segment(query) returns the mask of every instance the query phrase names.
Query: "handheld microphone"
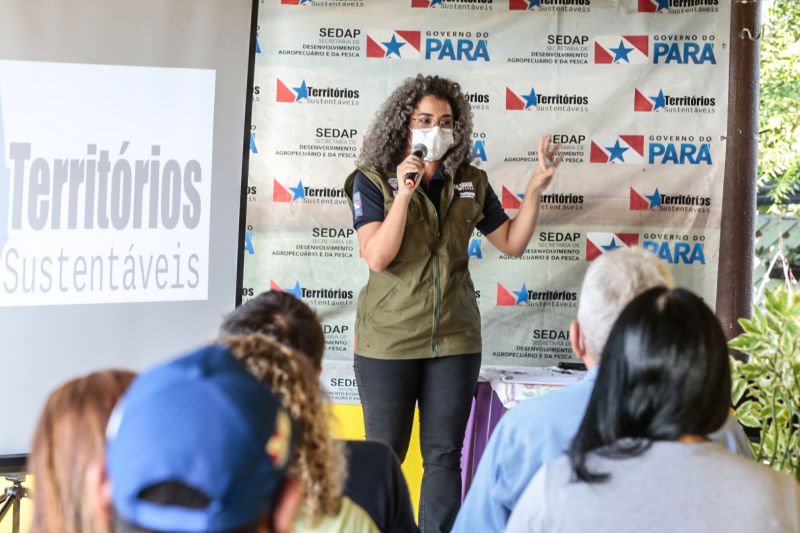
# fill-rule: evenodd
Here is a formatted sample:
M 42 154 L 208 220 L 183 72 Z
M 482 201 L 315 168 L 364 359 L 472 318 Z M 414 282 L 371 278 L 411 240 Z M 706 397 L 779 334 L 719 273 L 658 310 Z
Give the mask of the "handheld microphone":
M 412 146 L 412 154 L 420 158 L 420 159 L 424 159 L 428 152 L 427 147 L 423 144 L 419 143 Z M 415 187 L 421 176 L 421 174 L 417 173 L 408 173 L 405 177 L 405 183 L 408 188 L 412 188 Z

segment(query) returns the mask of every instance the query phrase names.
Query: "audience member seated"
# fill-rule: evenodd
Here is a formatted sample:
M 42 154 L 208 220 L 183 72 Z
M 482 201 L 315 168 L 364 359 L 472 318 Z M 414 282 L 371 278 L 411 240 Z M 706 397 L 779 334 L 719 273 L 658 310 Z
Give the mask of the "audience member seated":
M 136 375 L 130 371 L 108 370 L 93 373 L 67 382 L 51 393 L 46 402 L 35 431 L 28 468 L 35 480 L 35 489 L 33 493 L 34 513 L 30 532 L 35 533 L 108 533 L 109 526 L 97 518 L 88 496 L 91 492 L 87 487 L 92 485 L 92 474 L 99 474 L 97 466 L 103 464 L 105 448 L 105 432 L 109 417 L 116 403 Z
M 735 532 L 800 531 L 800 487 L 793 478 L 731 453 L 705 436 L 723 426 L 729 412 L 731 381 L 727 348 L 722 329 L 710 309 L 689 290 L 660 288 L 651 289 L 633 300 L 616 321 L 608 339 L 588 406 L 567 456 L 563 456 L 543 466 L 525 490 L 510 518 L 506 532 L 581 532 L 588 531 L 641 532 Z
M 269 290 L 239 307 L 227 316 L 221 328 L 222 341 L 231 346 L 235 355 L 243 360 L 252 373 L 279 395 L 304 432 L 313 432 L 319 447 L 301 446 L 297 458 L 298 477 L 303 481 L 306 497 L 312 500 L 306 509 L 312 511 L 311 520 L 296 524 L 296 531 L 305 528 L 317 531 L 354 531 L 417 532 L 408 489 L 397 459 L 392 450 L 382 443 L 363 441 L 344 441 L 347 460 L 337 455 L 328 435 L 330 407 L 318 383 L 324 349 L 324 333 L 316 315 L 306 304 L 287 293 Z M 347 469 L 343 491 L 336 484 L 341 469 Z M 260 334 L 281 344 L 286 348 L 281 349 L 254 334 Z M 325 516 L 314 516 L 314 511 L 320 512 Z M 236 337 L 246 337 L 237 342 Z
M 150 532 L 221 532 L 256 533 L 289 531 L 302 498 L 299 482 L 286 475 L 296 436 L 289 417 L 276 398 L 235 359 L 224 346 L 212 345 L 143 373 L 133 382 L 111 416 L 107 432 L 107 480 L 97 491 L 113 501 L 113 510 L 106 504 L 97 511 L 114 524 L 115 533 Z
M 565 453 L 585 411 L 597 375 L 601 352 L 614 322 L 624 307 L 636 296 L 649 289 L 659 286 L 673 287 L 672 277 L 665 263 L 652 254 L 639 250 L 626 248 L 604 254 L 590 265 L 585 275 L 580 294 L 576 321 L 571 325 L 570 340 L 575 356 L 586 364 L 588 371 L 583 380 L 576 384 L 521 403 L 503 416 L 494 431 L 480 460 L 474 479 L 454 525 L 454 531 L 464 533 L 475 531 L 503 531 L 511 511 L 528 483 L 544 463 Z M 744 455 L 753 456 L 739 422 L 731 417 L 722 431 L 713 434 L 713 439 Z

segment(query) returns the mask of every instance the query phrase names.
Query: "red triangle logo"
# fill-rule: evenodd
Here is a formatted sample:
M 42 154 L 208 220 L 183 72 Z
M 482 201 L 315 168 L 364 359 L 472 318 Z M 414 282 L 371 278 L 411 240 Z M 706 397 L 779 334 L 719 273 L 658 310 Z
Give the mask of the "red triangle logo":
M 516 296 L 503 287 L 499 282 L 497 285 L 497 306 L 515 306 L 517 301 Z
M 650 205 L 649 201 L 637 192 L 634 188 L 630 187 L 630 200 L 629 209 L 635 211 L 644 211 L 648 210 Z
M 288 88 L 280 79 L 277 79 L 276 98 L 276 102 L 293 103 L 296 97 L 295 93 Z
M 529 6 L 526 0 L 509 0 L 509 10 L 527 10 Z
M 394 33 L 396 33 L 412 46 L 418 51 L 420 51 L 421 45 L 421 32 L 417 31 L 408 31 L 398 30 Z
M 640 155 L 643 156 L 644 154 L 644 135 L 620 135 L 619 137 L 632 148 Z
M 654 4 L 652 0 L 638 0 L 638 12 L 643 13 L 657 13 L 657 4 Z
M 367 36 L 367 57 L 382 58 L 386 55 L 384 49 L 369 36 Z
M 608 163 L 608 155 L 592 140 L 590 151 L 590 163 Z
M 509 88 L 506 86 L 506 110 L 524 110 L 525 106 L 525 102 Z
M 282 292 L 283 292 L 283 290 L 274 280 L 270 280 L 270 289 L 275 291 Z
M 292 193 L 276 180 L 273 180 L 274 185 L 273 190 L 273 202 L 287 203 L 291 203 L 293 197 Z
M 612 56 L 602 47 L 599 43 L 595 42 L 595 64 L 612 64 L 613 60 Z
M 429 0 L 412 0 L 411 8 L 428 8 L 429 6 Z
M 651 112 L 654 106 L 650 99 L 648 98 L 637 89 L 635 89 L 634 108 L 634 112 Z
M 586 261 L 592 261 L 601 255 L 602 255 L 602 251 L 594 244 L 587 238 L 586 243 Z
M 629 247 L 634 247 L 638 245 L 639 239 L 639 233 L 615 233 L 616 236 L 621 240 Z
M 646 35 L 641 35 L 637 36 L 622 36 L 626 40 L 643 54 L 647 57 L 649 57 L 649 37 Z
M 521 206 L 521 200 L 505 186 L 502 186 L 502 195 L 501 204 L 504 209 L 519 209 Z

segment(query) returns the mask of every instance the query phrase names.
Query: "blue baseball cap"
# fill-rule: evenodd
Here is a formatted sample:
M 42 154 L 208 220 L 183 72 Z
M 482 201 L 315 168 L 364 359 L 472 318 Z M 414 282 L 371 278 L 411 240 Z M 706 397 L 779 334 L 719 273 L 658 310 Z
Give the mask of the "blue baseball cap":
M 275 397 L 235 359 L 224 346 L 212 345 L 141 374 L 132 384 L 110 418 L 107 435 L 107 465 L 115 511 L 125 521 L 138 527 L 157 531 L 198 532 L 230 530 L 247 525 L 267 513 L 275 500 L 286 473 L 293 442 L 291 422 Z M 209 506 L 200 509 L 155 503 L 141 498 L 143 491 L 166 482 L 179 482 L 208 496 Z

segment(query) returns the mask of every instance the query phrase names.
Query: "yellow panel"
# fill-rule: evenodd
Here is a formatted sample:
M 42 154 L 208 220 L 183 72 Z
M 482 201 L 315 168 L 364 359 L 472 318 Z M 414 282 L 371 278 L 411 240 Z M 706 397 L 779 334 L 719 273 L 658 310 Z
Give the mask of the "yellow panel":
M 406 459 L 402 466 L 408 485 L 415 513 L 417 513 L 423 470 L 419 442 L 419 421 L 418 412 L 415 412 L 414 422 L 410 444 Z M 334 419 L 332 423 L 332 429 L 337 438 L 348 439 L 364 439 L 363 412 L 360 405 L 332 405 L 332 412 Z

